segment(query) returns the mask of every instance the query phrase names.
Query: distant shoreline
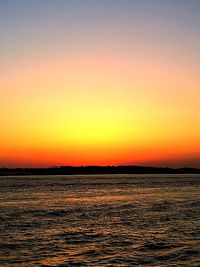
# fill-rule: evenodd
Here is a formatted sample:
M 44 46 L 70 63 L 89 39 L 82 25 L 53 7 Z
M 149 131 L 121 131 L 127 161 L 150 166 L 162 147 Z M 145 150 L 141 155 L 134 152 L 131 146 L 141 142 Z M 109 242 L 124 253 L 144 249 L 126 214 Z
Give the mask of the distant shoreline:
M 181 168 L 156 167 L 136 166 L 128 165 L 122 166 L 63 166 L 44 168 L 0 168 L 0 176 L 9 176 L 16 175 L 14 176 L 39 175 L 79 175 L 109 174 L 200 174 L 200 169 L 196 168 L 185 167 Z

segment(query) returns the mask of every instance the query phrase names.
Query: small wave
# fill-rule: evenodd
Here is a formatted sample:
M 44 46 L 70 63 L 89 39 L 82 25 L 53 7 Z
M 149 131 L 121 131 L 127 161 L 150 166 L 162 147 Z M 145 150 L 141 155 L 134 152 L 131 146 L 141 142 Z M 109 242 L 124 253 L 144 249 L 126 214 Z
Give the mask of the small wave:
M 139 250 L 143 250 L 141 251 L 148 250 L 162 250 L 171 249 L 175 247 L 177 246 L 175 246 L 166 244 L 163 242 L 160 242 L 156 243 L 148 243 L 143 245 Z
M 66 216 L 72 213 L 70 212 L 72 211 L 60 210 L 57 210 L 53 211 L 47 212 L 47 215 L 54 216 Z
M 154 203 L 152 204 L 149 209 L 151 211 L 157 212 L 166 211 L 170 210 L 174 205 L 174 203 L 172 206 L 172 203 L 168 201 L 165 200 L 160 202 Z
M 192 258 L 194 257 L 198 257 L 199 253 L 199 251 L 188 248 L 188 246 L 184 246 L 182 247 L 178 247 L 165 252 L 164 254 L 164 252 L 160 255 L 155 258 L 158 260 L 162 260 L 160 261 L 175 259 L 183 260 L 187 260 Z
M 105 237 L 104 235 L 100 233 L 86 232 L 76 231 L 78 232 L 68 232 L 62 233 L 55 235 L 59 238 L 62 238 L 68 244 L 75 244 L 73 245 L 79 244 L 90 243 L 102 241 Z
M 15 250 L 19 248 L 20 247 L 16 244 L 10 243 L 0 243 L 0 249 L 4 250 L 5 249 L 11 249 Z

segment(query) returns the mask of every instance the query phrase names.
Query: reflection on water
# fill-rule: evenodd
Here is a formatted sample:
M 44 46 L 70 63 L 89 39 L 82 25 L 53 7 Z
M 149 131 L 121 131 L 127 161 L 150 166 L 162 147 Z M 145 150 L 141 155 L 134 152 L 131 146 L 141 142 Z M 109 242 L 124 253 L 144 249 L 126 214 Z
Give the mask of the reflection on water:
M 200 175 L 93 175 L 91 176 L 46 176 L 24 177 L 0 177 L 0 218 L 1 222 L 0 229 L 1 242 L 0 247 L 0 265 L 13 267 L 50 266 L 188 266 L 200 266 Z

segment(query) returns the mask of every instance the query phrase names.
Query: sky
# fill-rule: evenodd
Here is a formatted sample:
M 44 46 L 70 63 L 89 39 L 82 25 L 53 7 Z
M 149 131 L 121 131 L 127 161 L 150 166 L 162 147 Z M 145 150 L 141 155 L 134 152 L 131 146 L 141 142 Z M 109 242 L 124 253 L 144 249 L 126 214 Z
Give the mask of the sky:
M 126 164 L 180 167 L 185 166 L 200 167 L 200 19 L 200 0 L 57 0 L 0 0 L 0 163 L 0 167 L 42 167 L 60 165 L 113 165 Z

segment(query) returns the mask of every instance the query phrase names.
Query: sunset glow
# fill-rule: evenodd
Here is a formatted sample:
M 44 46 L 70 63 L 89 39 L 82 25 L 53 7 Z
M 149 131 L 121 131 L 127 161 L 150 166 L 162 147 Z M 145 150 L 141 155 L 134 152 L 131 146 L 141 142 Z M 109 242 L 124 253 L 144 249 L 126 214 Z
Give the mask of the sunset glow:
M 131 1 L 127 0 L 117 1 L 13 1 L 0 1 L 0 47 L 1 51 L 0 70 L 0 167 L 71 165 L 114 165 L 123 164 L 167 166 L 191 166 L 200 167 L 200 34 L 200 1 Z

